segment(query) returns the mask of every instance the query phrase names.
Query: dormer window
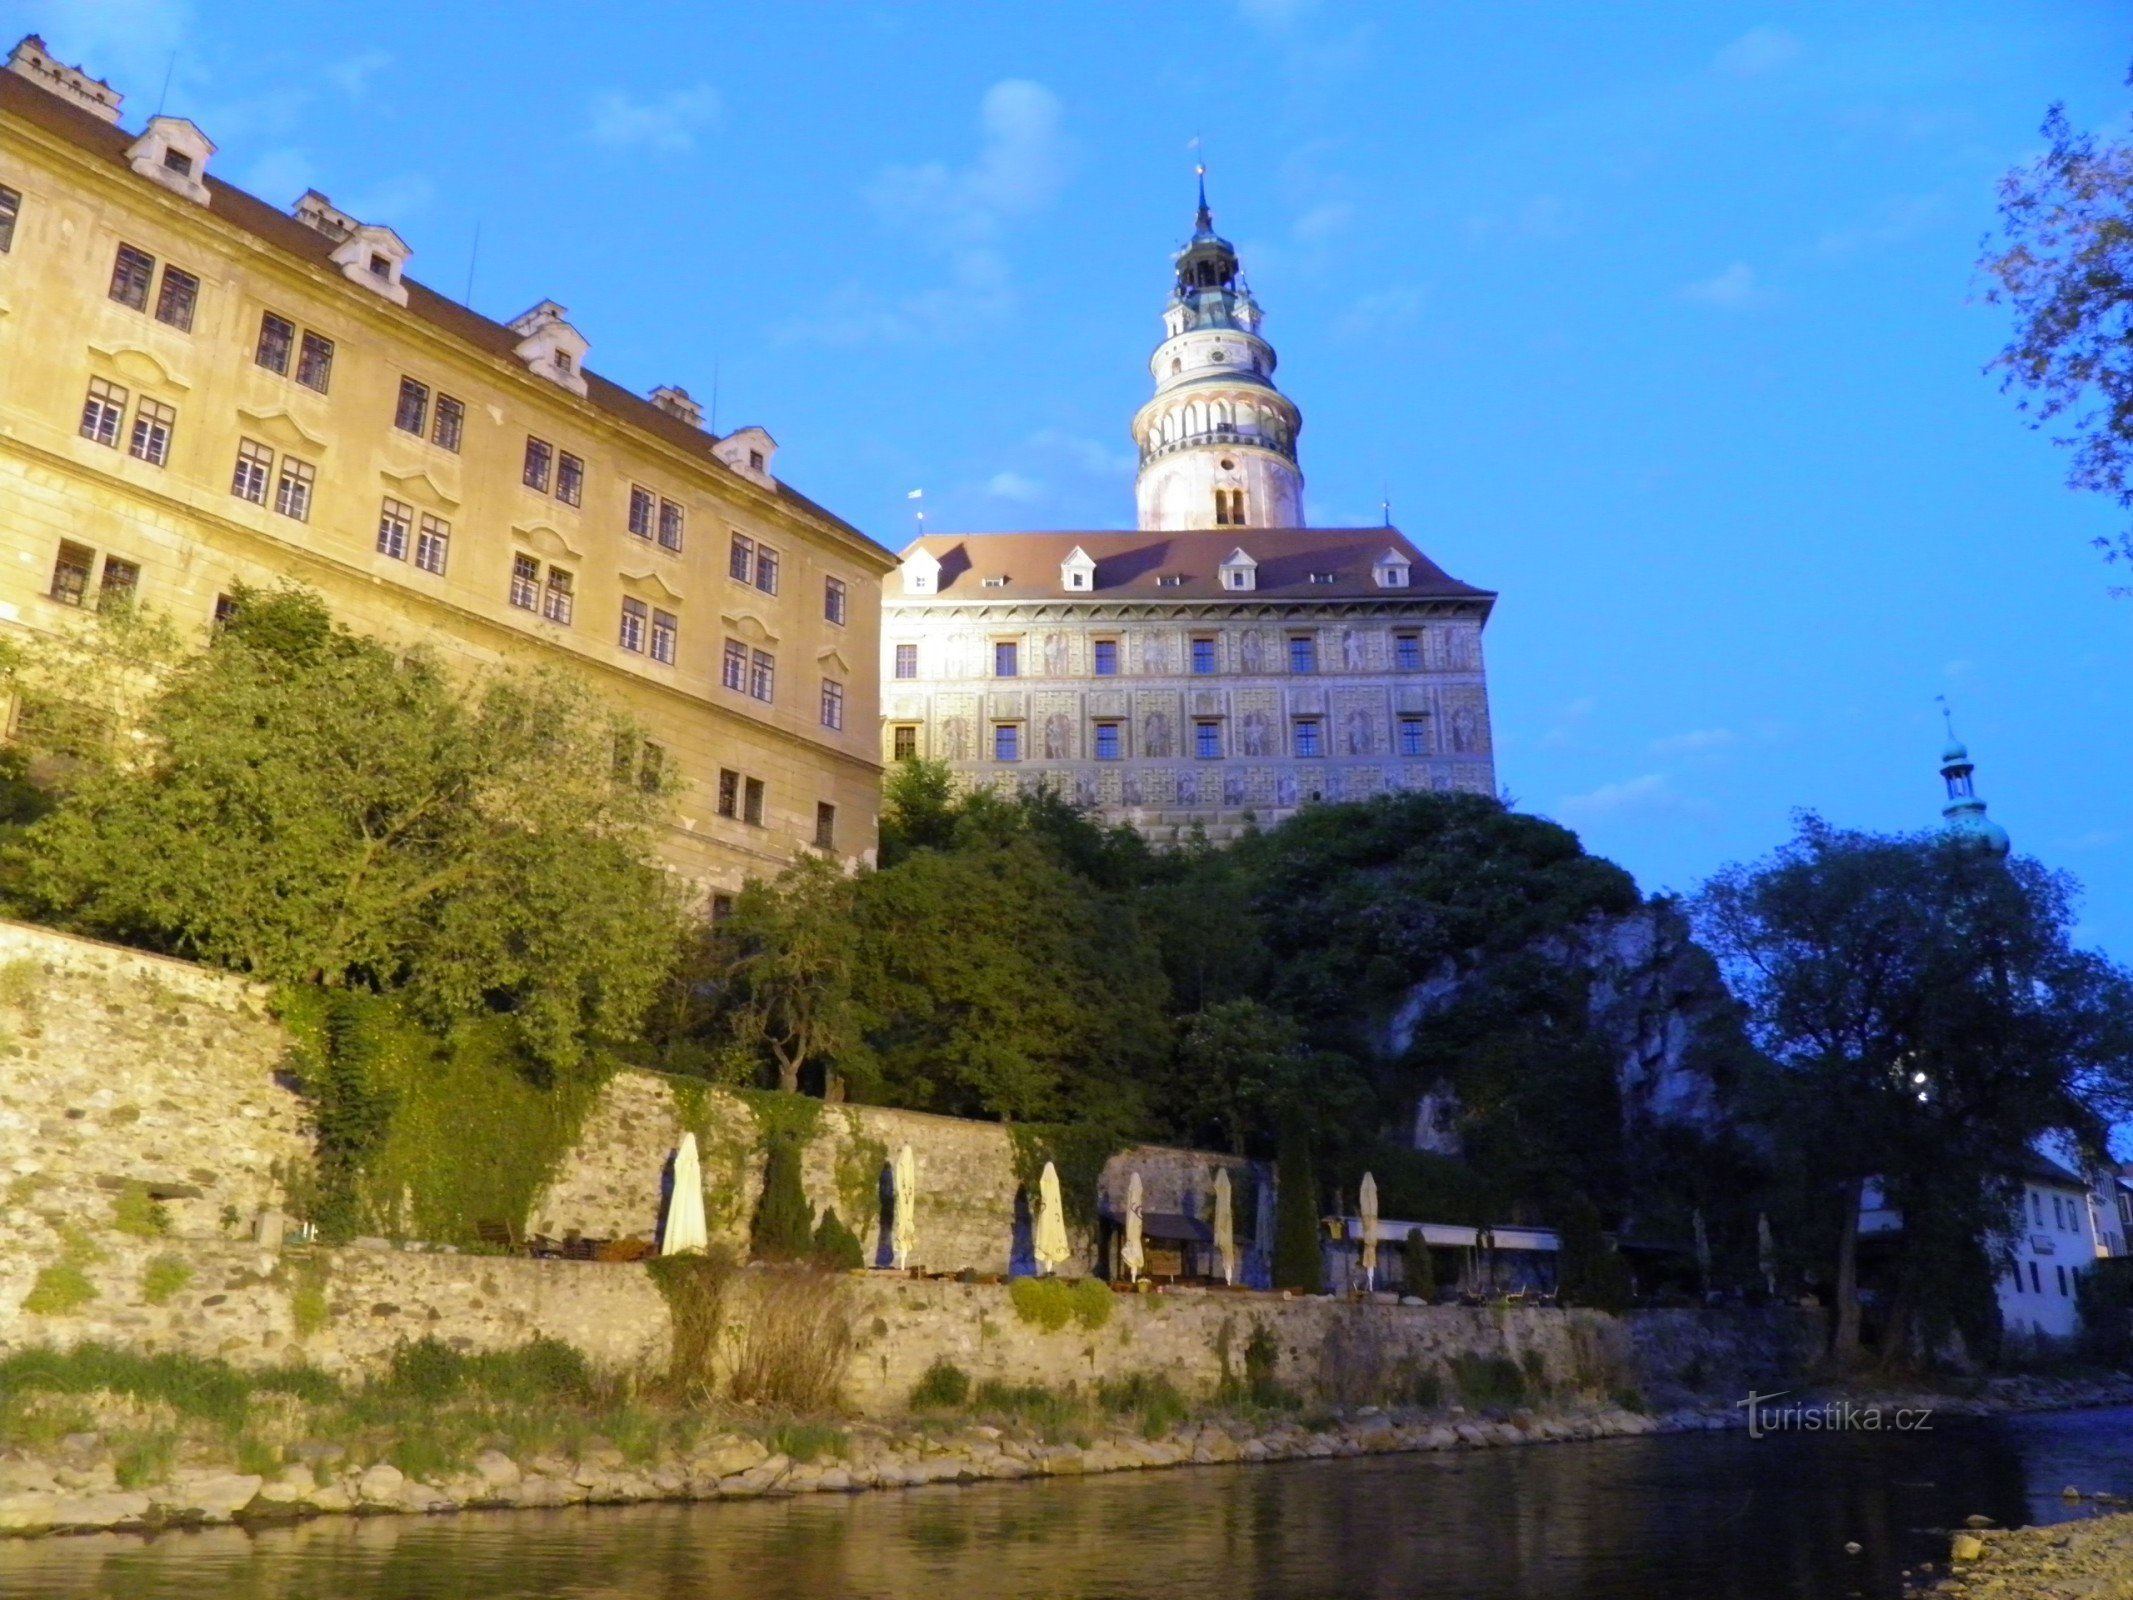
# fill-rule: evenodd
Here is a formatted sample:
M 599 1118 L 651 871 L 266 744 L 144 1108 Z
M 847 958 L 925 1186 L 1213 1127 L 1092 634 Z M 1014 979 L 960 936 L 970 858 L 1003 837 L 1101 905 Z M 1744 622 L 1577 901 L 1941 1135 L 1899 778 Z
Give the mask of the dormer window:
M 1410 585 L 1410 561 L 1399 551 L 1393 548 L 1380 557 L 1373 567 L 1374 578 L 1378 586 L 1384 588 L 1404 588 Z
M 751 449 L 748 453 L 749 466 L 756 472 L 764 472 L 766 465 L 766 458 L 764 452 L 758 449 Z
M 142 134 L 127 148 L 126 159 L 132 170 L 196 204 L 209 205 L 211 195 L 200 177 L 216 147 L 196 125 L 183 118 L 159 116 L 151 118 Z
M 1255 590 L 1256 586 L 1256 561 L 1241 547 L 1234 550 L 1222 564 L 1220 570 L 1222 587 L 1226 590 L 1239 592 Z
M 1308 580 L 1312 585 L 1327 586 L 1334 584 L 1338 578 L 1338 573 L 1334 571 L 1312 571 L 1309 575 Z
M 407 303 L 407 292 L 401 280 L 402 267 L 412 254 L 411 248 L 392 229 L 380 224 L 354 224 L 346 229 L 330 258 L 348 279 L 404 307 Z M 309 213 L 337 229 L 346 218 L 313 192 L 305 201 L 315 201 Z
M 533 372 L 582 397 L 588 392 L 580 369 L 589 344 L 577 330 L 568 323 L 566 309 L 551 300 L 544 300 L 508 324 L 521 338 L 514 352 Z
M 1094 560 L 1081 548 L 1077 545 L 1061 563 L 1061 582 L 1065 590 L 1086 593 L 1093 589 Z
M 380 253 L 373 253 L 370 258 L 369 269 L 373 276 L 389 279 L 391 275 L 392 263 L 388 257 Z
M 194 170 L 194 161 L 192 156 L 181 150 L 169 147 L 163 154 L 163 164 L 166 169 L 183 177 L 191 177 Z
M 766 487 L 775 486 L 771 472 L 776 443 L 763 427 L 750 425 L 737 430 L 714 443 L 713 454 L 732 470 Z
M 941 566 L 939 559 L 924 549 L 917 549 L 907 557 L 903 565 L 904 589 L 907 594 L 929 594 L 936 591 L 938 574 Z

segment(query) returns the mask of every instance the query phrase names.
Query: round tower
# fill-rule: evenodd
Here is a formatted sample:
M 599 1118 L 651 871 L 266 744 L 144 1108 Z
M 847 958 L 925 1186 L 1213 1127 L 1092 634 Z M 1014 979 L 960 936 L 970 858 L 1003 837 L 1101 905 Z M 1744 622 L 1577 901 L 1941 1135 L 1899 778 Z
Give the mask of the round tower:
M 1974 767 L 1963 744 L 1954 734 L 1950 721 L 1948 741 L 1941 756 L 1941 770 L 1948 797 L 1942 813 L 1948 829 L 1976 848 L 1995 857 L 2004 859 L 2010 852 L 2011 840 L 2006 830 L 1987 816 L 1986 804 L 1976 793 L 1973 779 Z
M 1202 168 L 1194 233 L 1175 259 L 1175 282 L 1164 314 L 1165 336 L 1149 360 L 1156 391 L 1131 423 L 1140 463 L 1136 484 L 1139 526 L 1147 530 L 1303 526 L 1303 480 L 1295 452 L 1301 411 L 1274 386 L 1275 350 L 1258 334 L 1263 315 L 1243 279 L 1234 247 L 1213 230 Z

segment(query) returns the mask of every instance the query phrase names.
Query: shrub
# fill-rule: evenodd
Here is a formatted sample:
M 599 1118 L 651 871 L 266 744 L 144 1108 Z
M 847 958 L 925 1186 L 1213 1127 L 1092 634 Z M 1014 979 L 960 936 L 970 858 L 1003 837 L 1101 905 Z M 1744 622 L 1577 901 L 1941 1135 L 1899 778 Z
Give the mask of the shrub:
M 937 1357 L 914 1387 L 909 1401 L 913 1410 L 941 1409 L 960 1409 L 970 1398 L 971 1386 L 969 1375 L 944 1357 Z
M 1294 1117 L 1283 1127 L 1278 1160 L 1278 1187 L 1272 1282 L 1275 1287 L 1316 1294 L 1323 1288 L 1323 1260 L 1320 1246 L 1317 1191 L 1308 1130 Z
M 138 1183 L 129 1183 L 120 1193 L 114 1204 L 113 1226 L 121 1233 L 140 1238 L 157 1238 L 167 1236 L 171 1228 L 167 1210 L 150 1195 L 146 1187 Z
M 183 1260 L 166 1252 L 155 1257 L 148 1263 L 143 1275 L 142 1294 L 145 1301 L 152 1305 L 163 1305 L 185 1288 L 192 1279 L 192 1270 Z
M 752 1231 L 751 1250 L 752 1259 L 783 1263 L 807 1260 L 813 1244 L 811 1213 L 801 1181 L 801 1145 L 795 1137 L 781 1132 L 772 1136 L 767 1148 L 764 1185 Z
M 811 1249 L 812 1264 L 825 1270 L 838 1271 L 859 1269 L 865 1265 L 864 1253 L 858 1237 L 839 1218 L 834 1207 L 825 1210 L 814 1234 Z
M 726 1296 L 739 1262 L 724 1246 L 713 1246 L 704 1256 L 665 1256 L 650 1263 L 651 1276 L 668 1304 L 672 1329 L 668 1382 L 679 1391 L 709 1391 L 713 1377 L 712 1365 L 725 1314 Z
M 1409 1229 L 1404 1241 L 1403 1260 L 1406 1293 L 1427 1300 L 1434 1299 L 1436 1291 L 1434 1258 L 1420 1228 Z
M 1454 1358 L 1452 1365 L 1453 1378 L 1464 1400 L 1472 1406 L 1515 1405 L 1527 1398 L 1526 1376 L 1517 1363 L 1507 1356 L 1483 1356 L 1468 1354 Z
M 737 1349 L 731 1394 L 738 1401 L 779 1406 L 803 1412 L 831 1409 L 839 1399 L 852 1339 L 850 1298 L 846 1281 L 808 1269 L 751 1275 L 753 1292 Z
M 1098 1403 L 1114 1414 L 1138 1414 L 1143 1436 L 1150 1439 L 1159 1438 L 1188 1416 L 1189 1408 L 1183 1396 L 1167 1375 L 1135 1372 L 1120 1380 L 1099 1382 L 1097 1392 Z
M 989 1380 L 978 1387 L 971 1403 L 975 1411 L 1021 1422 L 1035 1429 L 1048 1443 L 1082 1432 L 1087 1422 L 1087 1405 L 1070 1385 L 1065 1391 L 1055 1391 L 1038 1384 L 1011 1385 Z
M 583 1353 L 560 1340 L 540 1335 L 515 1349 L 470 1354 L 459 1352 L 431 1337 L 402 1343 L 393 1350 L 387 1372 L 376 1386 L 384 1393 L 432 1405 L 473 1391 L 497 1400 L 533 1403 L 589 1400 L 595 1386 Z
M 796 1421 L 781 1424 L 772 1430 L 766 1441 L 769 1448 L 801 1463 L 811 1462 L 824 1456 L 841 1457 L 849 1444 L 844 1431 L 826 1423 L 811 1421 Z
M 1019 1277 L 1009 1283 L 1010 1300 L 1019 1318 L 1048 1332 L 1062 1329 L 1073 1316 L 1072 1301 L 1064 1281 L 1051 1277 Z
M 1564 1304 L 1581 1305 L 1617 1314 L 1628 1308 L 1631 1295 L 1631 1279 L 1628 1263 L 1605 1237 L 1597 1208 L 1587 1196 L 1579 1192 L 1567 1205 L 1560 1229 L 1559 1292 Z

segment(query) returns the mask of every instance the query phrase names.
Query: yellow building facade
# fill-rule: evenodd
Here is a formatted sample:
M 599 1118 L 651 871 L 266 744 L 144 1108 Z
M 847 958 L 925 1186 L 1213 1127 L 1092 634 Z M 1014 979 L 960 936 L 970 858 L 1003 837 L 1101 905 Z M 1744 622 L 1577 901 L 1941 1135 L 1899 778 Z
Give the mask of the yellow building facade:
M 50 630 L 120 594 L 205 635 L 235 586 L 295 581 L 316 590 L 350 627 L 466 664 L 566 662 L 641 723 L 681 793 L 664 852 L 673 867 L 715 893 L 820 848 L 849 863 L 872 859 L 879 807 L 879 583 L 895 559 L 855 528 L 778 482 L 773 440 L 759 427 L 712 435 L 683 389 L 638 396 L 586 369 L 587 342 L 552 301 L 504 326 L 406 277 L 409 249 L 390 228 L 348 217 L 315 191 L 284 213 L 212 176 L 213 144 L 189 121 L 157 116 L 137 133 L 120 126 L 119 95 L 50 57 L 31 37 L 0 72 L 0 629 Z

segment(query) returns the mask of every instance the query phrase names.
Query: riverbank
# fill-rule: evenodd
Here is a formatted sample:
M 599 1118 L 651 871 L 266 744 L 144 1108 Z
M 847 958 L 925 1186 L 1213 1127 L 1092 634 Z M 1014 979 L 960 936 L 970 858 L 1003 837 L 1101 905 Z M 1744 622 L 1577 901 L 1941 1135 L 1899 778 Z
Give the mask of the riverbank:
M 283 1521 L 310 1517 L 740 1499 L 1203 1465 L 1464 1450 L 1745 1427 L 1742 1407 L 1720 1400 L 1648 1413 L 1597 1396 L 1522 1394 L 1518 1373 L 1503 1366 L 1472 1369 L 1464 1401 L 1335 1410 L 1271 1391 L 1193 1404 L 1160 1380 L 1082 1390 L 981 1386 L 896 1419 L 856 1420 L 714 1404 L 689 1405 L 605 1387 L 562 1347 L 545 1345 L 508 1359 L 460 1357 L 435 1349 L 356 1391 L 299 1368 L 244 1377 L 210 1363 L 80 1352 L 14 1371 L 0 1447 L 0 1535 L 13 1537 Z M 1924 1409 L 1959 1416 L 2133 1404 L 2133 1378 L 1991 1378 L 1964 1394 L 1818 1390 L 1787 1397 L 1803 1407 L 1846 1401 L 1857 1418 Z
M 2133 1513 L 2120 1512 L 2085 1520 L 2008 1530 L 1984 1528 L 1953 1534 L 1949 1575 L 1913 1594 L 1967 1600 L 2097 1600 L 2101 1597 L 2133 1594 Z

